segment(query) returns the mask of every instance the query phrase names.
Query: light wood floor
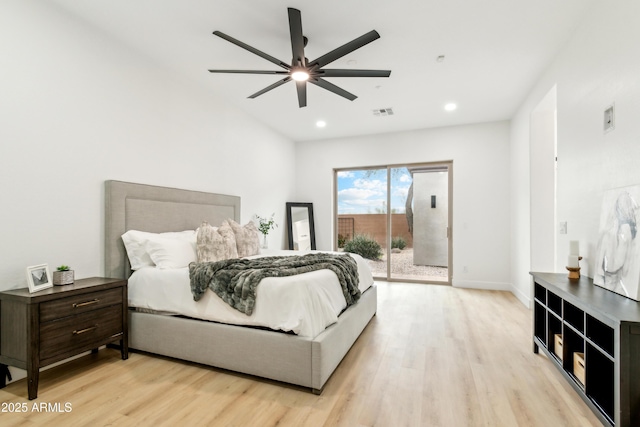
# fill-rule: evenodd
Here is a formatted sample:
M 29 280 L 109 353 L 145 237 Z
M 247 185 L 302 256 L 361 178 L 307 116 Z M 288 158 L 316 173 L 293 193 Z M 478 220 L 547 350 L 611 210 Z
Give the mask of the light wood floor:
M 457 289 L 447 286 L 379 282 L 378 312 L 328 382 L 321 397 L 303 389 L 203 366 L 135 353 L 126 361 L 119 360 L 119 351 L 106 349 L 41 373 L 38 400 L 27 401 L 25 380 L 15 382 L 0 391 L 0 403 L 5 411 L 10 403 L 27 404 L 27 413 L 0 413 L 0 425 L 97 426 L 101 425 L 270 426 L 542 426 L 601 426 L 599 422 L 544 355 L 532 353 L 530 312 L 508 292 Z M 71 412 L 34 412 L 32 405 L 59 403 L 62 411 L 66 402 L 71 403 Z

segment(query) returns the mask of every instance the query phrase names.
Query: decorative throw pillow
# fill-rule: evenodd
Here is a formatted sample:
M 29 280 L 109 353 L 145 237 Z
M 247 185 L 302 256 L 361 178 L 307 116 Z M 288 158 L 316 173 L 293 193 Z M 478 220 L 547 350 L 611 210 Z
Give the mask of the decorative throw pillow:
M 242 226 L 233 220 L 229 218 L 227 221 L 234 233 L 235 237 L 238 255 L 240 257 L 245 257 L 260 254 L 260 248 L 259 231 L 253 221 L 249 221 L 246 225 Z
M 236 245 L 235 236 L 232 229 L 226 221 L 219 227 L 214 227 L 205 221 L 197 230 L 197 239 L 196 249 L 198 262 L 203 262 L 218 261 L 226 259 L 237 258 L 238 256 Z

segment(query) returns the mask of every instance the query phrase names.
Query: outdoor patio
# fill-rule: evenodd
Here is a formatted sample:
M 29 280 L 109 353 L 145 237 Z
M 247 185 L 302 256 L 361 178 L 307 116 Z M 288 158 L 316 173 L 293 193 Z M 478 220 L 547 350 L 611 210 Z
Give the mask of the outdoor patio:
M 447 281 L 447 267 L 419 266 L 413 264 L 413 248 L 405 248 L 400 253 L 391 253 L 391 277 L 397 279 L 407 279 L 431 281 Z M 386 277 L 387 260 L 384 254 L 381 259 L 376 261 L 372 260 L 368 260 L 374 276 L 382 277 Z

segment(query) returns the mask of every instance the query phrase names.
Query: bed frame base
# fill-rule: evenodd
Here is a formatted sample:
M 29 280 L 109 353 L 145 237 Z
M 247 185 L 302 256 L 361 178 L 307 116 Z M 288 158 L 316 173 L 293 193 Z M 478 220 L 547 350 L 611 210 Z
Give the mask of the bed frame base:
M 313 393 L 318 395 L 322 393 L 324 385 L 376 312 L 377 300 L 377 288 L 374 284 L 370 289 L 363 293 L 359 301 L 343 313 L 336 324 L 332 325 L 313 339 L 261 329 L 242 327 L 173 316 L 166 316 L 130 311 L 129 348 L 194 362 L 310 388 Z

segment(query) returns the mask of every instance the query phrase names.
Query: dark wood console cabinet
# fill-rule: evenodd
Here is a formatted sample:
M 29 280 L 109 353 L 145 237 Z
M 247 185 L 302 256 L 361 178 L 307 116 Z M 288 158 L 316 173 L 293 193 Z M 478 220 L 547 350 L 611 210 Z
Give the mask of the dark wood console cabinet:
M 623 427 L 640 425 L 640 303 L 594 285 L 590 278 L 568 279 L 567 274 L 543 273 L 533 272 L 533 350 L 536 354 L 541 349 L 555 365 L 604 425 Z
M 128 359 L 128 342 L 127 281 L 121 279 L 90 278 L 77 280 L 74 284 L 54 287 L 31 294 L 27 288 L 0 292 L 0 364 L 12 366 L 26 370 L 27 374 L 29 399 L 35 399 L 37 395 L 39 372 L 40 368 L 89 350 L 94 350 L 103 345 L 119 341 L 123 360 Z

